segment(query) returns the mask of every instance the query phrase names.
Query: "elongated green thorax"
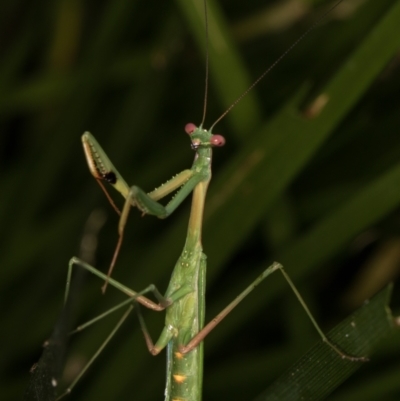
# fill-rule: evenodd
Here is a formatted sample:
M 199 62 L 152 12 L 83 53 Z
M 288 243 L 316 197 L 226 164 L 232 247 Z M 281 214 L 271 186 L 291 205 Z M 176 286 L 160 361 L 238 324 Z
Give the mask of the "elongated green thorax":
M 191 169 L 194 175 L 201 177 L 199 183 L 194 187 L 193 194 L 192 205 L 187 235 L 186 246 L 193 247 L 201 243 L 201 236 L 204 207 L 207 190 L 212 175 L 211 171 L 212 153 L 212 147 L 217 146 L 224 146 L 225 140 L 221 135 L 214 135 L 201 127 L 196 127 L 192 124 L 188 124 L 185 128 L 191 139 L 192 144 L 192 148 L 196 150 L 196 154 L 194 162 Z

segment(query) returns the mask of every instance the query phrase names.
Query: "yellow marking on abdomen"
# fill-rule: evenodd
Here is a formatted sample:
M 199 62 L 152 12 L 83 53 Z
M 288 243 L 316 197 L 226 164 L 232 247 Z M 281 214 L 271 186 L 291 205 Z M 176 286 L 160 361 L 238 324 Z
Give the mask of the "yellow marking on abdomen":
M 174 354 L 177 359 L 182 359 L 183 358 L 183 354 L 179 352 L 175 352 Z
M 185 381 L 187 377 L 185 375 L 181 375 L 178 374 L 174 375 L 173 376 L 173 377 L 176 383 L 180 384 L 184 382 Z

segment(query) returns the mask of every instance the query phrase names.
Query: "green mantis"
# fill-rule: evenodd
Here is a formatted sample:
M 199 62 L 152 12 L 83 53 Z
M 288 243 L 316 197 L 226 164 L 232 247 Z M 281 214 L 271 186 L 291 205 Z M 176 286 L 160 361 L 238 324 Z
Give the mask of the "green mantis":
M 346 355 L 326 338 L 315 322 L 294 286 L 279 263 L 274 263 L 263 272 L 260 276 L 212 320 L 204 327 L 206 257 L 203 252 L 201 240 L 203 214 L 207 190 L 211 177 L 212 148 L 224 145 L 225 141 L 222 136 L 212 134 L 212 128 L 208 131 L 193 124 L 187 124 L 185 129 L 190 138 L 191 146 L 195 153 L 195 158 L 191 169 L 185 170 L 152 192 L 147 193 L 137 186 L 130 187 L 118 172 L 94 137 L 86 132 L 82 138 L 86 157 L 91 173 L 101 184 L 105 181 L 114 187 L 125 199 L 119 223 L 119 239 L 109 272 L 105 275 L 77 258 L 71 259 L 68 275 L 66 297 L 68 293 L 71 274 L 74 266 L 79 265 L 105 280 L 103 292 L 108 283 L 126 294 L 130 298 L 116 307 L 129 307 L 119 323 L 124 321 L 133 308 L 138 309 L 139 304 L 156 311 L 166 310 L 165 325 L 158 340 L 154 344 L 149 334 L 142 316 L 138 311 L 140 324 L 150 353 L 156 356 L 167 346 L 167 382 L 165 394 L 165 400 L 200 400 L 202 383 L 202 341 L 229 313 L 237 305 L 263 280 L 277 270 L 281 272 L 292 287 L 322 337 L 341 357 L 354 361 L 362 361 L 366 359 Z M 110 277 L 123 239 L 124 230 L 131 207 L 138 208 L 141 213 L 153 215 L 162 219 L 167 217 L 192 193 L 192 204 L 185 245 L 173 271 L 169 285 L 164 297 L 153 284 L 141 292 L 133 291 Z M 177 190 L 176 194 L 165 207 L 157 201 Z M 144 295 L 151 291 L 159 302 L 155 303 Z M 75 380 L 67 392 L 76 384 Z
M 315 322 L 291 281 L 279 263 L 274 263 L 267 269 L 229 305 L 204 327 L 206 256 L 203 252 L 201 241 L 202 218 L 207 190 L 211 177 L 212 148 L 222 146 L 225 141 L 222 136 L 214 134 L 188 123 L 185 130 L 190 136 L 192 147 L 196 153 L 192 169 L 183 171 L 165 184 L 148 194 L 136 186 L 129 188 L 92 135 L 85 132 L 82 139 L 90 170 L 97 180 L 106 180 L 126 198 L 121 215 L 119 229 L 122 237 L 123 230 L 130 208 L 137 207 L 142 213 L 151 214 L 161 218 L 167 217 L 193 191 L 192 204 L 186 240 L 183 251 L 174 268 L 168 288 L 163 297 L 153 284 L 139 294 L 110 277 L 111 271 L 108 276 L 76 258 L 70 260 L 66 293 L 67 300 L 72 269 L 75 265 L 79 265 L 101 278 L 123 292 L 131 298 L 121 304 L 117 308 L 131 304 L 119 323 L 124 321 L 136 303 L 156 311 L 166 310 L 165 326 L 157 342 L 154 344 L 148 332 L 142 314 L 138 314 L 141 327 L 150 353 L 155 356 L 168 346 L 166 400 L 183 400 L 193 401 L 201 399 L 202 370 L 202 341 L 258 284 L 275 271 L 280 270 L 294 290 L 322 337 L 341 357 L 353 360 L 365 360 L 346 355 L 326 338 Z M 180 187 L 176 195 L 165 207 L 156 201 Z M 142 294 L 152 292 L 159 302 L 155 303 Z M 66 392 L 70 392 L 81 374 Z
M 329 341 L 318 326 L 298 292 L 280 264 L 275 262 L 269 267 L 249 286 L 204 327 L 206 256 L 203 252 L 201 241 L 202 218 L 207 190 L 211 177 L 212 148 L 222 146 L 225 142 L 224 138 L 188 123 L 185 128 L 191 139 L 191 146 L 195 151 L 195 160 L 190 170 L 185 170 L 157 189 L 147 194 L 137 186 L 129 188 L 93 136 L 86 132 L 82 138 L 86 156 L 90 170 L 97 180 L 104 180 L 108 182 L 125 197 L 125 202 L 121 215 L 119 227 L 121 238 L 128 214 L 131 207 L 137 207 L 142 213 L 155 215 L 160 218 L 165 218 L 174 211 L 185 198 L 193 191 L 192 204 L 185 245 L 173 271 L 169 285 L 164 297 L 153 284 L 140 293 L 132 290 L 110 277 L 111 271 L 106 275 L 77 258 L 72 258 L 69 265 L 66 295 L 67 300 L 72 269 L 75 265 L 79 265 L 101 278 L 111 285 L 125 293 L 130 298 L 112 310 L 128 305 L 128 309 L 117 326 L 101 348 L 101 350 L 132 310 L 135 303 L 156 311 L 166 310 L 165 326 L 157 342 L 154 344 L 148 332 L 142 314 L 138 313 L 140 324 L 150 353 L 155 356 L 167 346 L 167 371 L 166 400 L 182 400 L 195 401 L 201 399 L 202 370 L 202 341 L 251 291 L 267 277 L 277 270 L 281 271 L 303 306 L 323 340 L 343 358 L 353 361 L 366 361 L 364 357 L 354 357 L 346 354 Z M 180 188 L 174 198 L 165 207 L 156 201 L 177 189 Z M 143 295 L 151 291 L 159 301 L 158 305 Z M 86 369 L 85 368 L 65 393 L 69 393 Z

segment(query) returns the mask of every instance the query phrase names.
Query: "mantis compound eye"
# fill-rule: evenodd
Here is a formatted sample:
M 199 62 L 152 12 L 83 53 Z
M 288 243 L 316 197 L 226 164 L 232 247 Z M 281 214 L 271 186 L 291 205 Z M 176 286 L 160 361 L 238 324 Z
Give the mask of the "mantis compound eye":
M 210 142 L 213 146 L 217 146 L 219 147 L 224 146 L 225 142 L 226 142 L 224 137 L 221 135 L 215 134 L 217 135 L 212 135 L 211 140 L 210 138 Z
M 189 123 L 185 125 L 185 129 L 186 133 L 190 135 L 195 131 L 197 127 L 192 123 Z

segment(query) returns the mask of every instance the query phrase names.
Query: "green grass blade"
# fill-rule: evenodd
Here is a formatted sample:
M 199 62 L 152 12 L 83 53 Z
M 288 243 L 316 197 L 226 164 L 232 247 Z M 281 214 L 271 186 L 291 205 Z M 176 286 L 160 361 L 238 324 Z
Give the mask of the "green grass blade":
M 297 362 L 265 392 L 254 400 L 257 401 L 293 401 L 303 399 L 318 401 L 324 399 L 350 376 L 363 367 L 364 363 L 356 363 L 341 359 L 337 354 L 321 341 L 315 346 Z M 352 355 L 359 355 L 372 356 L 377 346 L 393 332 L 394 328 L 391 313 L 388 305 L 390 298 L 392 287 L 390 286 L 376 295 L 369 301 L 328 333 L 329 338 Z

